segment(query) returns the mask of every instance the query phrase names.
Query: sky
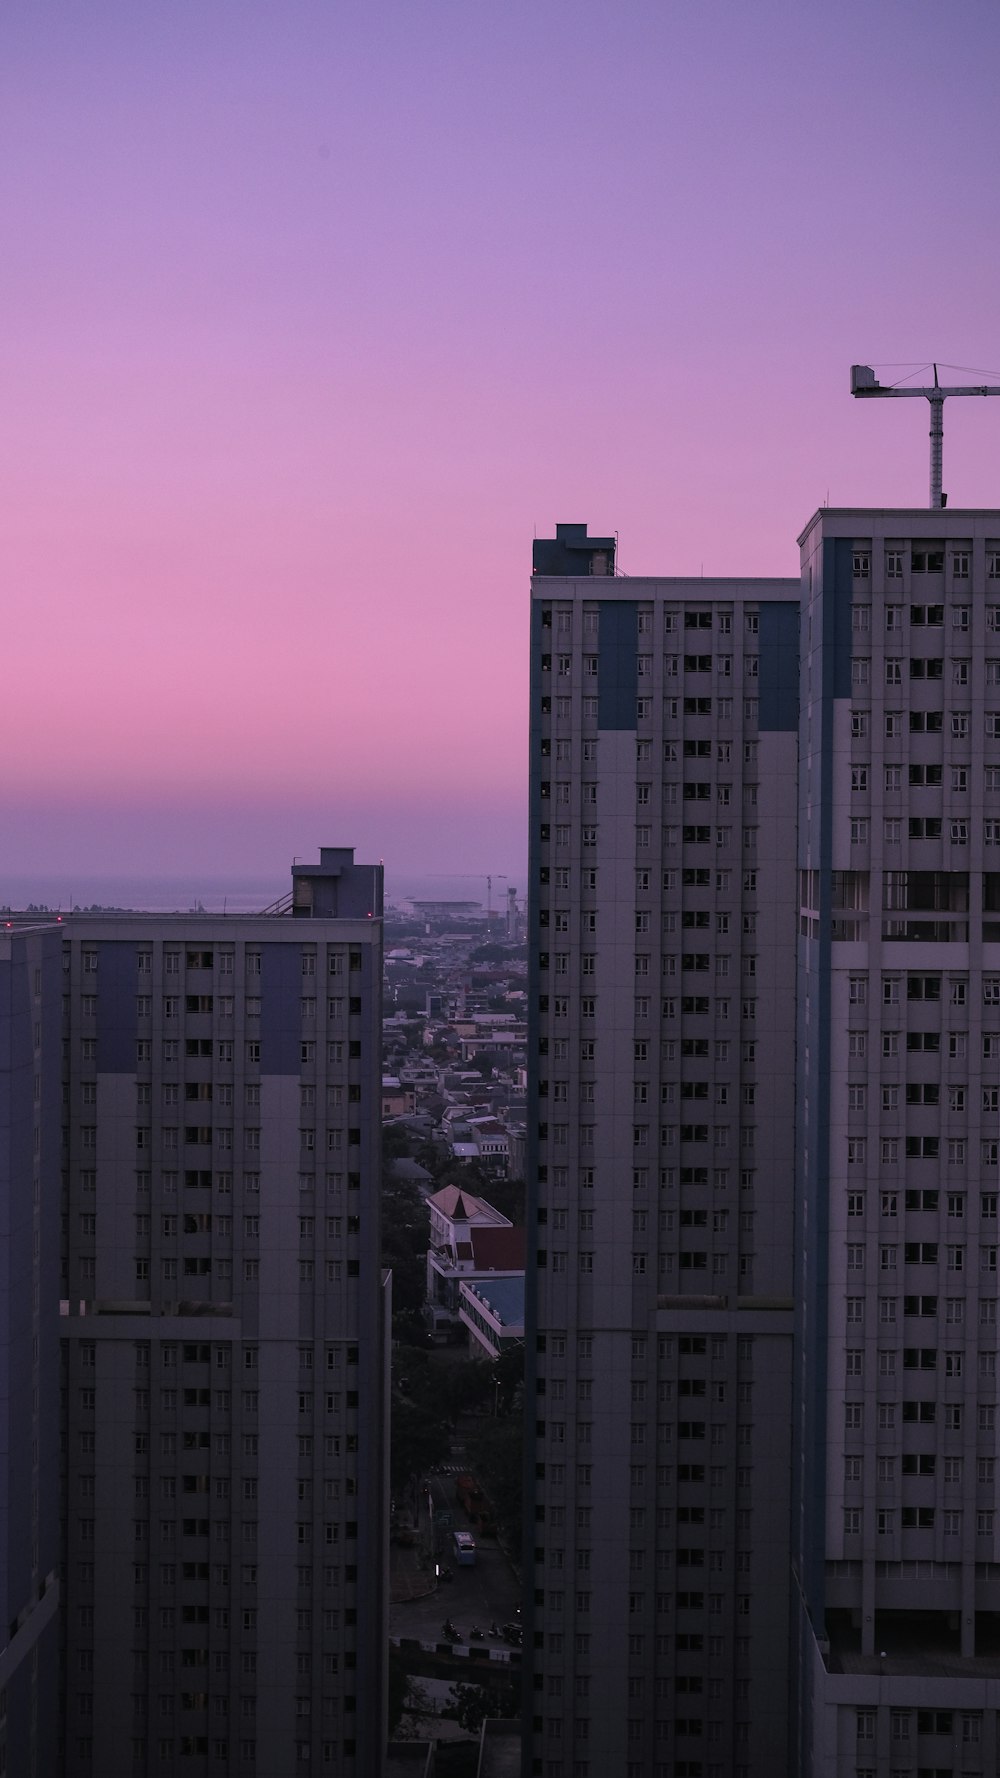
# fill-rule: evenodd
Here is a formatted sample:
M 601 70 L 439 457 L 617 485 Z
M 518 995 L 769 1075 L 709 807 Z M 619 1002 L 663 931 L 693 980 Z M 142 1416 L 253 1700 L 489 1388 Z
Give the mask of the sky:
M 617 536 L 626 573 L 796 575 L 796 536 L 819 504 L 926 505 L 928 411 L 921 403 L 853 403 L 848 367 L 865 361 L 888 382 L 933 359 L 1000 375 L 997 56 L 1000 16 L 993 1 L 759 0 L 593 0 L 35 0 L 0 12 L 0 885 L 60 873 L 285 878 L 291 858 L 342 843 L 396 871 L 523 874 L 526 853 L 527 603 L 532 539 L 569 520 Z M 945 484 L 952 505 L 999 505 L 1000 402 L 951 402 L 945 409 Z

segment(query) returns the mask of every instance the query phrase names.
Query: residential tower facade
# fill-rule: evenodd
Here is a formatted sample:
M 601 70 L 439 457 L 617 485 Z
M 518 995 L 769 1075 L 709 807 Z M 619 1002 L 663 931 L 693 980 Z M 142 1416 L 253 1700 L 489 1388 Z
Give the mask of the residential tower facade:
M 20 994 L 21 1066 L 2 1075 L 10 1116 L 25 1125 L 11 1179 L 31 1218 L 30 1103 L 23 1092 L 36 1035 L 45 1055 L 45 1020 L 55 1012 L 56 1070 L 34 1067 L 58 1134 L 62 1277 L 39 1282 L 40 1345 L 62 1346 L 62 1385 L 49 1390 L 56 1452 L 47 1486 L 61 1489 L 62 1765 L 67 1778 L 177 1774 L 283 1778 L 293 1771 L 367 1774 L 379 1770 L 384 1740 L 387 1293 L 379 1263 L 381 868 L 357 865 L 350 850 L 324 848 L 318 865 L 294 867 L 292 895 L 266 916 L 73 915 L 41 936 L 44 957 L 25 956 Z M 36 1537 L 30 1581 L 44 1578 L 45 1560 Z
M 1000 1752 L 1000 1514 L 997 1510 L 997 1222 L 1000 1134 L 1000 513 L 989 511 L 856 511 L 821 509 L 803 532 L 798 1013 L 799 1381 L 796 1420 L 796 1577 L 799 1590 L 799 1769 L 852 1778 L 995 1773 Z
M 588 539 L 585 526 L 558 526 L 556 539 L 536 543 L 531 599 L 530 1016 L 529 1172 L 535 1285 L 528 1318 L 528 1413 L 535 1418 L 526 1505 L 531 1621 L 526 1643 L 527 1771 L 557 1778 L 621 1771 L 628 1778 L 764 1778 L 789 1769 L 789 1609 L 793 1256 L 798 582 L 616 578 L 613 539 Z

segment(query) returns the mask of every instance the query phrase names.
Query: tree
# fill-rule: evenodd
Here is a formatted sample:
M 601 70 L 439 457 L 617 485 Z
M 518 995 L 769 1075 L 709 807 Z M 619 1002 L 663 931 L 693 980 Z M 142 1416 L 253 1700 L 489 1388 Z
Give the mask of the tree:
M 393 1271 L 393 1313 L 420 1313 L 426 1294 L 426 1255 L 430 1242 L 429 1214 L 423 1197 L 415 1183 L 390 1177 L 383 1182 L 382 1201 L 382 1263 Z
M 503 1415 L 510 1415 L 516 1410 L 520 1418 L 524 1378 L 524 1363 L 525 1351 L 523 1341 L 517 1341 L 504 1347 L 491 1365 L 491 1379 L 497 1390 L 497 1413 Z
M 497 1178 L 490 1181 L 487 1197 L 490 1203 L 516 1226 L 523 1226 L 525 1210 L 525 1184 L 523 1179 L 503 1179 Z
M 473 1467 L 492 1503 L 509 1545 L 516 1551 L 521 1548 L 523 1483 L 522 1471 L 524 1438 L 522 1414 L 482 1420 L 468 1440 Z
M 510 1682 L 501 1688 L 458 1681 L 452 1685 L 452 1703 L 441 1713 L 455 1721 L 470 1734 L 478 1734 L 485 1717 L 515 1717 L 520 1708 L 518 1688 Z
M 393 1491 L 401 1494 L 411 1479 L 439 1466 L 447 1459 L 450 1447 L 450 1422 L 439 1413 L 433 1415 L 428 1413 L 426 1405 L 394 1390 L 391 1406 L 391 1435 L 390 1474 Z
M 441 1382 L 446 1394 L 449 1411 L 453 1419 L 492 1399 L 493 1387 L 492 1368 L 487 1362 L 473 1359 L 469 1361 L 452 1365 L 441 1374 Z

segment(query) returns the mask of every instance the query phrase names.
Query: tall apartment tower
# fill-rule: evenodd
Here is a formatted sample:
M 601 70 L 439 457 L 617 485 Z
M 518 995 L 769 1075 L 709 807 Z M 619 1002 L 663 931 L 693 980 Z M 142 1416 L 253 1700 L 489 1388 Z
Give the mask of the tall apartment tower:
M 802 533 L 802 710 L 799 815 L 798 1112 L 800 1368 L 795 1444 L 800 1746 L 791 1769 L 839 1778 L 996 1773 L 1000 1756 L 1000 1512 L 997 1499 L 998 1154 L 1000 1150 L 1000 511 L 843 511 L 822 509 Z
M 526 1772 L 550 1778 L 773 1778 L 792 1769 L 789 1743 L 790 1517 L 793 1300 L 798 581 L 615 578 L 613 539 L 588 538 L 584 525 L 564 525 L 535 547 L 531 597 L 529 1178 L 535 1285 L 528 1329 L 528 1402 L 537 1424 L 527 1467 Z
M 62 947 L 59 931 L 0 925 L 0 1606 L 3 1646 L 0 1655 L 0 1773 L 6 1778 L 48 1778 L 58 1770 L 59 1580 L 59 1243 Z
M 381 871 L 331 847 L 317 865 L 296 867 L 289 901 L 267 916 L 70 916 L 61 927 L 63 1282 L 51 1312 L 62 1337 L 64 1778 L 283 1778 L 300 1771 L 364 1777 L 380 1768 L 384 1723 L 386 1294 L 379 1269 Z

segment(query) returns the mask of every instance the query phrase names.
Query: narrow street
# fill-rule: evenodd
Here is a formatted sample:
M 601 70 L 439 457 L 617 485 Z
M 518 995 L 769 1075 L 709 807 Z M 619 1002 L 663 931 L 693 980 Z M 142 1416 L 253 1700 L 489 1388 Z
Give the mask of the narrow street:
M 485 1632 L 483 1645 L 502 1650 L 510 1646 L 500 1638 L 488 1636 L 491 1624 L 501 1625 L 519 1622 L 520 1585 L 507 1557 L 494 1538 L 477 1537 L 476 1565 L 460 1568 L 454 1559 L 453 1532 L 471 1529 L 470 1521 L 455 1496 L 455 1475 L 461 1471 L 463 1452 L 459 1445 L 453 1448 L 449 1471 L 429 1476 L 420 1493 L 420 1544 L 424 1551 L 433 1545 L 436 1562 L 451 1569 L 451 1579 L 433 1582 L 433 1563 L 425 1572 L 430 1590 L 420 1598 L 394 1599 L 390 1607 L 390 1636 L 440 1643 L 445 1621 L 450 1618 L 460 1634 L 460 1647 L 468 1641 L 468 1633 L 474 1626 Z M 414 1552 L 394 1552 L 394 1564 L 407 1557 L 406 1567 L 414 1567 Z M 440 1522 L 443 1514 L 451 1516 L 451 1524 Z

